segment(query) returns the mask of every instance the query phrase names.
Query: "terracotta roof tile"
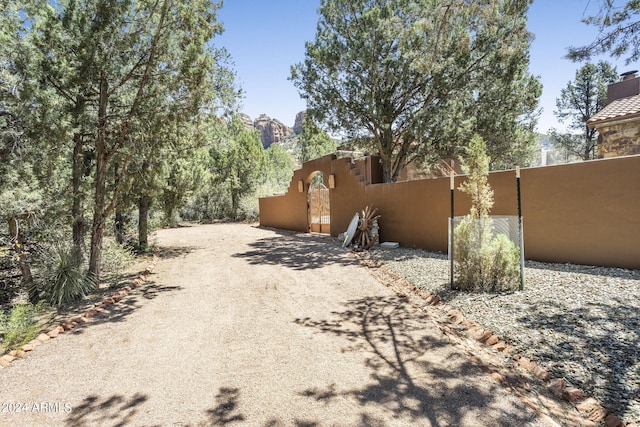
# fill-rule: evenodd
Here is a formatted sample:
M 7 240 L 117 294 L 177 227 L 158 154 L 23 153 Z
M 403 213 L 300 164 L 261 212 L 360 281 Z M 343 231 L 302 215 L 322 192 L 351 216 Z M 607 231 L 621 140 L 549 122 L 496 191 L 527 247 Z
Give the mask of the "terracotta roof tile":
M 604 123 L 626 118 L 631 118 L 636 116 L 640 116 L 640 95 L 635 95 L 633 96 L 627 97 L 614 100 L 603 109 L 588 120 L 586 124 L 590 127 L 594 127 L 598 124 Z

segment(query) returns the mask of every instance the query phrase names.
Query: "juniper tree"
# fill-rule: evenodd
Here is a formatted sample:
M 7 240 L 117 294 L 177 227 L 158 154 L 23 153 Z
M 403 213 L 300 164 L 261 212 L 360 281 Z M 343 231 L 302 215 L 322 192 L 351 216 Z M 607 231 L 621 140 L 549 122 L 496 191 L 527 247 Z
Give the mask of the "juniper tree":
M 307 114 L 304 118 L 302 126 L 302 131 L 299 137 L 302 157 L 302 163 L 325 155 L 334 152 L 336 149 L 336 143 L 329 135 L 315 124 L 311 115 Z
M 531 36 L 526 27 L 526 15 L 530 0 L 488 0 L 479 2 L 422 0 L 322 0 L 315 40 L 307 43 L 304 63 L 293 65 L 291 78 L 308 105 L 310 113 L 336 133 L 347 133 L 351 138 L 369 141 L 371 149 L 381 154 L 384 182 L 394 181 L 404 166 L 415 160 L 431 162 L 445 155 L 456 154 L 475 132 L 488 138 L 489 146 L 496 145 L 495 156 L 506 153 L 512 143 L 525 145 L 531 143 L 532 117 L 540 92 L 539 82 L 527 72 Z
M 164 141 L 153 137 L 158 132 L 147 125 L 158 122 L 152 118 L 163 113 L 189 121 L 205 110 L 213 114 L 216 102 L 231 94 L 231 74 L 225 66 L 226 53 L 211 46 L 211 39 L 223 30 L 215 17 L 220 4 L 207 1 L 165 0 L 160 1 L 132 0 L 128 1 L 98 0 L 79 2 L 64 0 L 34 8 L 33 23 L 30 37 L 37 48 L 42 87 L 54 92 L 62 109 L 69 112 L 68 128 L 72 129 L 74 149 L 73 160 L 74 181 L 81 159 L 93 161 L 93 200 L 89 273 L 93 280 L 99 281 L 103 237 L 107 221 L 116 208 L 122 192 L 128 185 L 131 160 L 147 157 L 149 144 Z M 118 164 L 118 179 L 109 178 Z

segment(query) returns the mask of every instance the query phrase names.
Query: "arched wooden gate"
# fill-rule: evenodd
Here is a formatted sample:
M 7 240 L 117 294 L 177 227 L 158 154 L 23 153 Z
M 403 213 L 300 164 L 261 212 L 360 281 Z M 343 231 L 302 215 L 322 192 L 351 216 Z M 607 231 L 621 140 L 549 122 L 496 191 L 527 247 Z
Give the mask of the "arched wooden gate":
M 309 231 L 330 234 L 330 202 L 329 189 L 322 183 L 314 183 L 309 188 L 307 198 L 308 196 L 308 211 Z

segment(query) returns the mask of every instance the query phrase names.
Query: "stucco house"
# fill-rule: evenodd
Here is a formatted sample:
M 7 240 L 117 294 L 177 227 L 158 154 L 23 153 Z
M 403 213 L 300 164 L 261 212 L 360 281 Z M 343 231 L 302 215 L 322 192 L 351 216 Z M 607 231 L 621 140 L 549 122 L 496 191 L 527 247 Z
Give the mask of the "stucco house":
M 640 154 L 640 79 L 637 75 L 637 70 L 622 74 L 622 80 L 608 86 L 608 95 L 607 106 L 587 121 L 588 127 L 597 129 L 599 133 L 598 144 L 598 158 L 606 158 Z

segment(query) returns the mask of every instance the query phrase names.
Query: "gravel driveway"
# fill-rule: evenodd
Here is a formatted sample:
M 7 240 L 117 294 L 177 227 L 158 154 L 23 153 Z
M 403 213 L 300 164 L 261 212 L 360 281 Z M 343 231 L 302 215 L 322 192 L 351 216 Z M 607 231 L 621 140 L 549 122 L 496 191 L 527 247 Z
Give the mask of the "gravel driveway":
M 109 314 L 46 343 L 0 371 L 0 425 L 202 426 L 217 425 L 278 426 L 510 426 L 543 425 L 529 409 L 471 362 L 468 355 L 450 343 L 427 317 L 373 278 L 350 252 L 342 250 L 329 238 L 269 230 L 241 224 L 216 224 L 158 231 L 161 258 L 149 280 L 111 308 Z

